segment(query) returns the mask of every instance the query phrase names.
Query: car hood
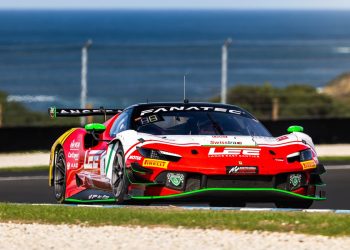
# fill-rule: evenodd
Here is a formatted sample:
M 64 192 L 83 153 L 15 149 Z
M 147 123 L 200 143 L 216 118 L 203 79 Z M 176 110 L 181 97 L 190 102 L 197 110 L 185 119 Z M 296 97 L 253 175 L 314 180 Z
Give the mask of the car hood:
M 254 146 L 275 145 L 295 141 L 299 141 L 298 137 L 294 134 L 289 134 L 282 137 L 274 138 L 276 137 L 268 137 L 246 136 L 220 135 L 158 135 L 152 135 L 141 133 L 137 133 L 137 136 L 146 140 L 155 140 L 161 142 L 167 143 L 186 144 L 192 144 L 204 146 Z
M 307 138 L 305 134 L 301 134 L 293 133 L 278 137 L 237 136 L 229 135 L 154 135 L 132 131 L 126 131 L 119 134 L 119 138 L 122 142 L 128 157 L 135 152 L 137 147 L 144 147 L 171 153 L 181 155 L 181 170 L 195 172 L 200 172 L 205 170 L 207 174 L 226 174 L 225 170 L 225 166 L 259 166 L 259 174 L 275 174 L 280 171 L 285 171 L 286 168 L 291 171 L 299 171 L 302 165 L 296 163 L 290 164 L 286 164 L 286 155 L 304 150 L 307 146 L 305 142 Z M 176 169 L 179 167 L 178 163 L 169 163 L 169 169 Z M 271 170 L 271 166 L 274 166 L 274 171 Z

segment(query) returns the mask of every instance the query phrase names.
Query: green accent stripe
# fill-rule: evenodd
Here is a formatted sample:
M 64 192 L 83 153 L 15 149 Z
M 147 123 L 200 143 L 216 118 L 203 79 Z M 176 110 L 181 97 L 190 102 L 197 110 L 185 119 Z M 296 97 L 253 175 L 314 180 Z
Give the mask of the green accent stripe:
M 143 174 L 147 174 L 147 172 L 135 170 L 131 165 L 130 169 L 131 167 L 132 172 Z
M 83 203 L 87 203 L 102 202 L 114 202 L 117 200 L 114 198 L 107 199 L 97 200 L 80 200 L 78 199 L 69 198 L 65 199 L 65 201 L 72 202 Z
M 312 200 L 326 200 L 326 198 L 316 197 L 312 196 L 308 196 L 302 195 L 288 191 L 279 189 L 271 188 L 207 188 L 205 189 L 201 189 L 193 191 L 176 194 L 161 196 L 133 196 L 132 199 L 162 199 L 171 198 L 182 197 L 188 195 L 200 193 L 210 191 L 248 191 L 246 192 L 253 191 L 251 192 L 258 191 L 270 191 L 282 193 L 287 195 L 291 195 L 300 198 Z
M 127 176 L 129 183 L 137 185 L 144 185 L 146 186 L 159 185 L 158 183 L 139 183 L 133 182 L 131 181 L 129 176 L 128 171 L 125 170 L 125 175 Z
M 117 143 L 113 144 L 110 154 L 108 158 L 107 167 L 105 172 L 106 176 L 108 174 L 109 164 L 110 166 L 110 161 L 112 157 L 113 152 L 116 145 L 116 144 Z
M 326 198 L 317 197 L 311 196 L 307 196 L 298 194 L 288 191 L 279 189 L 271 188 L 208 188 L 204 189 L 201 189 L 193 191 L 170 195 L 160 196 L 134 196 L 130 198 L 138 200 L 160 199 L 174 198 L 183 197 L 188 195 L 206 192 L 211 191 L 245 191 L 247 192 L 252 191 L 250 192 L 259 191 L 270 191 L 282 193 L 287 195 L 291 195 L 300 198 L 310 200 L 317 200 L 319 201 L 326 200 Z M 81 200 L 69 198 L 68 198 L 64 201 L 81 203 L 108 202 L 114 202 L 117 200 L 113 198 L 101 200 Z

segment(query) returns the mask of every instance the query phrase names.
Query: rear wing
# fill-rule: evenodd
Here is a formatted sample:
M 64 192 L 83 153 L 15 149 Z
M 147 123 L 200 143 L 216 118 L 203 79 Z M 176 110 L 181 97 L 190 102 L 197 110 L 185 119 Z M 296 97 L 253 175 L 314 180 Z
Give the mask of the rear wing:
M 113 115 L 121 113 L 124 109 L 106 109 L 102 107 L 98 109 L 69 109 L 71 108 L 63 109 L 59 109 L 55 107 L 50 107 L 48 110 L 49 116 L 53 119 L 57 117 L 71 117 L 92 116 L 97 116 L 101 115 L 102 116 Z

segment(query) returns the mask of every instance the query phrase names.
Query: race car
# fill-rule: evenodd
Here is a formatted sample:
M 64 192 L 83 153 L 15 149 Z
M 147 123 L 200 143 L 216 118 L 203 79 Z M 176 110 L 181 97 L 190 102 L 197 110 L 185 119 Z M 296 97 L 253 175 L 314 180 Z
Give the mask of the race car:
M 57 202 L 113 202 L 120 204 L 141 201 L 146 203 L 163 201 L 170 202 L 205 202 L 213 206 L 245 206 L 247 202 L 273 202 L 278 208 L 309 208 L 314 201 L 325 200 L 324 184 L 319 176 L 325 172 L 324 166 L 319 163 L 313 142 L 300 126 L 292 126 L 288 128 L 288 133 L 276 138 L 251 114 L 238 106 L 213 103 L 178 103 L 146 103 L 133 105 L 125 109 L 65 109 L 49 108 L 50 117 L 103 115 L 106 122 L 88 124 L 83 128 L 72 128 L 59 137 L 52 146 L 50 158 L 49 185 L 53 187 Z

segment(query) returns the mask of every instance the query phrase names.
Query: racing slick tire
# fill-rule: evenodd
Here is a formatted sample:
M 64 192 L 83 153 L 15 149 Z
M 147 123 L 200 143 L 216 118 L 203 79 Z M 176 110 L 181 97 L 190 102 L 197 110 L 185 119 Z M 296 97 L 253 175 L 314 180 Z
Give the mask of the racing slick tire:
M 127 194 L 129 183 L 127 176 L 126 177 L 125 160 L 124 153 L 121 144 L 119 144 L 117 149 L 113 163 L 112 172 L 112 181 L 111 179 L 112 186 L 112 190 L 113 194 L 116 199 L 116 203 L 118 204 L 122 204 L 125 200 Z
M 275 202 L 275 206 L 278 208 L 288 208 L 303 209 L 307 209 L 311 207 L 313 203 L 313 200 L 303 200 L 301 201 L 277 201 Z
M 61 148 L 57 153 L 54 164 L 54 195 L 58 203 L 64 203 L 65 198 L 66 184 L 66 164 L 65 155 L 63 149 Z

